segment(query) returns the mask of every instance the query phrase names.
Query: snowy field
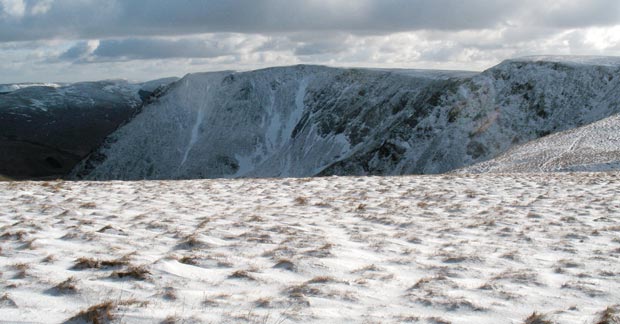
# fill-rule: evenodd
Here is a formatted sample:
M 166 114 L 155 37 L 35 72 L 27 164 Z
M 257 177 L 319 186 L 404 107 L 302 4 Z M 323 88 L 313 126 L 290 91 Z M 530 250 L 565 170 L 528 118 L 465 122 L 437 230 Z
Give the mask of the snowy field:
M 112 322 L 117 323 L 312 323 L 526 323 L 546 323 L 617 323 L 616 307 L 620 302 L 620 173 L 578 174 L 466 175 L 345 178 L 115 182 L 0 182 L 0 323 Z

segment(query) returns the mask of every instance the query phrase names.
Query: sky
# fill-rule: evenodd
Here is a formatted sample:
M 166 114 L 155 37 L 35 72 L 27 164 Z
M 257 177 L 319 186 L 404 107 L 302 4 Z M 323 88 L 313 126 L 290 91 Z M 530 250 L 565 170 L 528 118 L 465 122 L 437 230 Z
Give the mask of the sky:
M 33 82 L 68 82 L 107 79 L 147 80 L 196 72 L 223 70 L 248 70 L 266 67 L 300 64 L 319 64 L 332 66 L 440 69 L 481 71 L 510 58 L 532 55 L 579 55 L 620 56 L 620 0 L 231 0 L 0 0 L 0 83 Z

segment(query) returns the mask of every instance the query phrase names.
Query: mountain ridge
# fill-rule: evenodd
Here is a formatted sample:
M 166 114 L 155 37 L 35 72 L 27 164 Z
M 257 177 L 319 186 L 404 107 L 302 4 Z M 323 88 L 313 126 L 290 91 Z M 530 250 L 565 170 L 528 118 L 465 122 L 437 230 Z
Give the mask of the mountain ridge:
M 441 173 L 492 159 L 512 147 L 557 132 L 586 125 L 619 112 L 620 60 L 616 58 L 535 58 L 511 59 L 478 74 L 391 71 L 353 68 L 348 69 L 306 65 L 270 68 L 246 72 L 213 72 L 188 75 L 171 85 L 165 93 L 111 136 L 96 153 L 96 158 L 83 161 L 72 173 L 72 178 L 97 180 L 116 179 L 177 179 L 231 177 L 300 177 L 322 175 L 385 175 Z

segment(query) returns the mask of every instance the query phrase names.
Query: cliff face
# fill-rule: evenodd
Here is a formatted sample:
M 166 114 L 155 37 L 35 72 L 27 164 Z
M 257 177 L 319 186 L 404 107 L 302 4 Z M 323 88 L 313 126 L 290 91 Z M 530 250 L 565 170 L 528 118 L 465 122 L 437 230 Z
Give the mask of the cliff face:
M 546 57 L 507 61 L 480 74 L 436 71 L 342 69 L 313 66 L 298 66 L 239 73 L 228 72 L 192 74 L 171 85 L 161 97 L 147 106 L 130 122 L 111 135 L 103 146 L 74 170 L 73 177 L 80 179 L 170 179 L 228 177 L 286 177 L 290 176 L 440 173 L 490 159 L 514 146 L 552 133 L 585 125 L 620 112 L 620 62 L 613 59 L 571 59 Z

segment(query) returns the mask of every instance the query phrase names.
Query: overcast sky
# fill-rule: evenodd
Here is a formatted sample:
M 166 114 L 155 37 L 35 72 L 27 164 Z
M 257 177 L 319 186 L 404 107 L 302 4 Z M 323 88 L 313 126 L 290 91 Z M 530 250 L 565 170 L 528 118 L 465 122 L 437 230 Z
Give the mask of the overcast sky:
M 620 0 L 23 0 L 0 0 L 0 83 L 35 81 L 43 82 L 93 80 L 112 78 L 144 80 L 168 76 L 181 76 L 187 73 L 228 69 L 243 70 L 265 67 L 298 64 L 321 64 L 335 66 L 390 67 L 440 69 L 483 70 L 508 58 L 529 55 L 620 55 Z

